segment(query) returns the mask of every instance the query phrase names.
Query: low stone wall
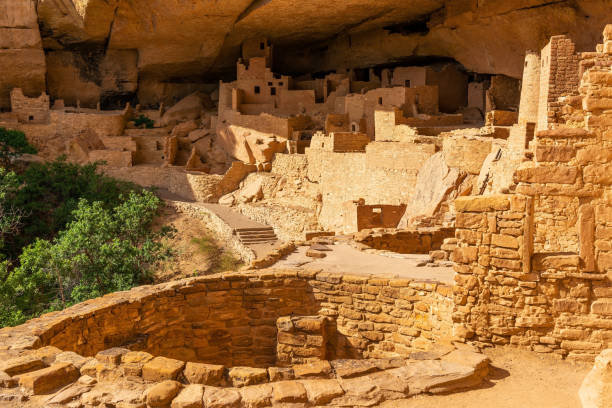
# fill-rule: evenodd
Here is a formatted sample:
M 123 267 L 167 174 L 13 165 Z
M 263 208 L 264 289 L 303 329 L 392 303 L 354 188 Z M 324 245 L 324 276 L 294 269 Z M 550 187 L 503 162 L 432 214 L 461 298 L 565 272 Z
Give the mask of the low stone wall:
M 296 207 L 282 206 L 265 202 L 263 203 L 240 203 L 234 208 L 245 216 L 253 220 L 273 227 L 276 235 L 280 240 L 285 242 L 294 241 L 303 241 L 306 232 L 318 229 L 318 225 L 315 212 L 310 209 L 303 207 Z
M 89 356 L 112 347 L 127 347 L 134 350 L 143 350 L 155 355 L 197 362 L 202 361 L 230 366 L 268 367 L 275 364 L 276 355 L 277 319 L 283 316 L 325 316 L 335 320 L 336 332 L 332 358 L 375 358 L 407 356 L 414 348 L 420 348 L 450 336 L 452 300 L 451 287 L 435 283 L 300 271 L 265 270 L 258 272 L 234 273 L 193 278 L 159 285 L 138 287 L 126 292 L 118 292 L 82 303 L 60 312 L 48 314 L 17 327 L 0 329 L 0 349 L 23 349 L 51 346 Z
M 216 236 L 225 242 L 226 247 L 235 253 L 246 263 L 254 261 L 257 257 L 254 251 L 248 246 L 243 244 L 232 228 L 222 219 L 216 214 L 201 204 L 181 201 L 166 200 L 166 205 L 180 212 L 188 215 L 194 218 L 200 219 L 206 222 L 207 226 L 214 231 Z
M 437 229 L 401 230 L 364 230 L 354 236 L 355 241 L 379 250 L 386 250 L 398 253 L 407 254 L 427 254 L 435 250 L 439 250 L 446 238 L 454 237 L 455 233 L 455 228 L 441 228 Z
M 224 176 L 196 172 L 191 172 L 185 171 L 183 167 L 178 168 L 142 165 L 141 166 L 121 167 L 102 166 L 103 172 L 109 176 L 122 180 L 132 182 L 147 187 L 153 187 L 165 189 L 188 200 L 207 202 L 218 196 L 217 187 Z

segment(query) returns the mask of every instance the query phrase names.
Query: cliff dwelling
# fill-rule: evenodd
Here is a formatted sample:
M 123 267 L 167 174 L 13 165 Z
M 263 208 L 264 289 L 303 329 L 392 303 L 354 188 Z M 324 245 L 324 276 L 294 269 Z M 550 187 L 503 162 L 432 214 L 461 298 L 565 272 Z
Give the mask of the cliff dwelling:
M 415 1 L 225 0 L 0 0 L 0 407 L 140 408 L 377 407 L 501 407 L 602 408 L 612 406 L 612 4 L 607 0 L 546 1 L 424 0 Z

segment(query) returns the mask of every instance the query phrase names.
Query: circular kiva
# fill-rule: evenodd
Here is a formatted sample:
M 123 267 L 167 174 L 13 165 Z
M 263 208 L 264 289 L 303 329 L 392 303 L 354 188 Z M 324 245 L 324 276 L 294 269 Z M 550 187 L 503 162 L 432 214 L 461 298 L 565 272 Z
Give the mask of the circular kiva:
M 80 400 L 84 406 L 106 399 L 109 404 L 131 400 L 138 406 L 200 406 L 204 407 L 265 406 L 265 401 L 272 403 L 299 403 L 305 406 L 336 405 L 351 406 L 389 399 L 405 398 L 420 393 L 446 392 L 480 383 L 488 370 L 488 358 L 464 345 L 459 348 L 450 344 L 452 300 L 450 287 L 435 283 L 300 271 L 265 270 L 193 278 L 154 286 L 145 286 L 87 301 L 60 312 L 51 313 L 17 327 L 0 329 L 0 384 L 33 404 L 42 396 L 59 404 Z M 196 399 L 201 405 L 180 405 Z

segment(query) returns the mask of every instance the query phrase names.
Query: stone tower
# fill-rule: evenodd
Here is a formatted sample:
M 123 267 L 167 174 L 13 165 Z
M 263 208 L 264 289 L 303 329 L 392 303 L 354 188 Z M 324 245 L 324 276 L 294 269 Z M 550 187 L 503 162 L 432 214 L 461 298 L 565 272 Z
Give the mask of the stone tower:
M 524 70 L 523 73 L 519 112 L 519 124 L 524 125 L 527 123 L 537 123 L 538 119 L 538 108 L 540 88 L 540 58 L 537 52 L 531 51 L 527 51 L 525 58 Z

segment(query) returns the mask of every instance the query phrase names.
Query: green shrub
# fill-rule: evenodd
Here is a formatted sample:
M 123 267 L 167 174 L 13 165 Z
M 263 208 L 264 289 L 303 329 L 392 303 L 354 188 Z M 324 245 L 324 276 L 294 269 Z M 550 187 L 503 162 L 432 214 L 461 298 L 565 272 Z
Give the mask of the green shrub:
M 20 188 L 12 195 L 12 206 L 22 214 L 20 233 L 6 238 L 5 254 L 10 258 L 15 258 L 20 254 L 23 247 L 32 243 L 36 238 L 51 239 L 71 221 L 80 199 L 85 199 L 90 202 L 97 201 L 101 202 L 104 208 L 109 209 L 119 204 L 121 195 L 125 196 L 131 191 L 142 190 L 133 184 L 124 182 L 102 175 L 98 173 L 96 164 L 80 165 L 66 162 L 65 158 L 61 158 L 55 161 L 44 163 L 33 163 L 19 177 Z
M 10 130 L 0 126 L 0 165 L 4 167 L 8 167 L 13 159 L 24 154 L 33 154 L 37 153 L 36 149 L 29 144 L 24 133 L 17 130 Z
M 10 272 L 4 269 L 5 278 L 0 281 L 0 307 L 3 311 L 0 315 L 0 325 L 13 325 L 47 311 L 62 309 L 76 303 L 111 292 L 125 290 L 139 284 L 150 282 L 155 266 L 173 254 L 161 241 L 173 232 L 166 228 L 156 232 L 150 227 L 161 203 L 151 192 L 133 193 L 121 198 L 122 202 L 114 208 L 107 208 L 102 201 L 89 202 L 81 197 L 72 215 L 72 219 L 62 231 L 52 240 L 37 239 L 34 243 L 25 248 L 19 259 L 19 266 Z
M 154 121 L 146 116 L 141 114 L 141 115 L 134 120 L 134 122 L 135 126 L 140 128 L 144 125 L 147 129 L 152 129 L 154 126 Z
M 0 251 L 3 249 L 6 238 L 15 236 L 18 232 L 21 225 L 23 214 L 21 210 L 15 206 L 15 197 L 18 191 L 20 183 L 18 177 L 15 173 L 0 167 Z M 2 252 L 0 252 L 0 261 L 2 260 Z

